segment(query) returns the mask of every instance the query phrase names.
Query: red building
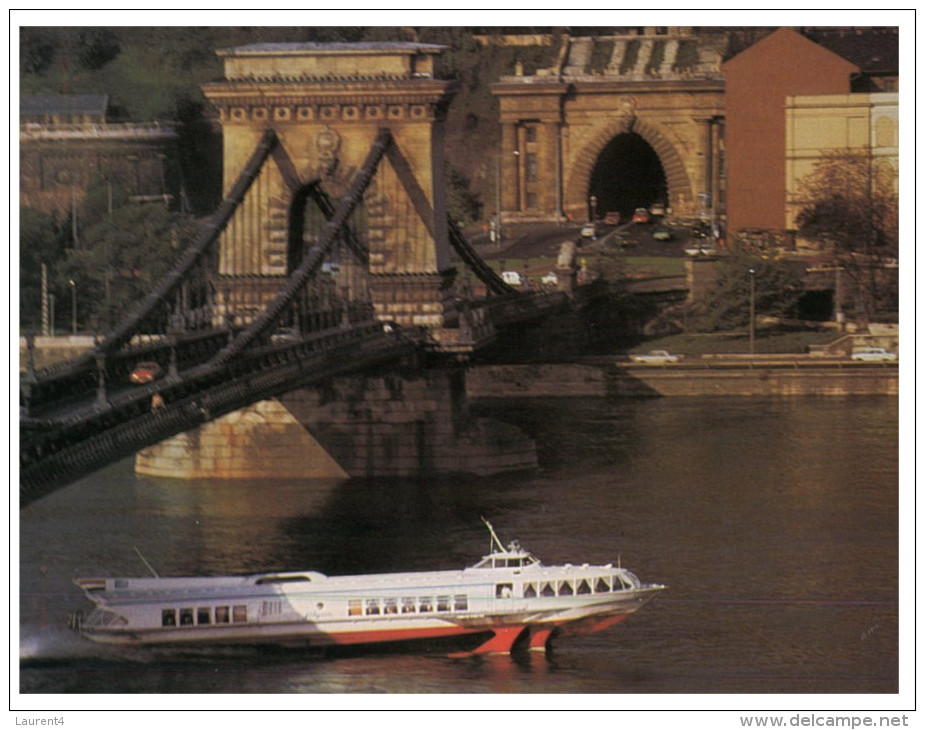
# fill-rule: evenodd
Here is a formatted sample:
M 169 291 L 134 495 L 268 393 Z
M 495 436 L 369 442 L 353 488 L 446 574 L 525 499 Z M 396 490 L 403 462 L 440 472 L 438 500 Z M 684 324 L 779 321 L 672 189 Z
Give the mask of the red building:
M 852 77 L 861 72 L 858 66 L 791 29 L 781 28 L 724 63 L 726 119 L 725 141 L 727 230 L 731 235 L 741 228 L 784 229 L 786 224 L 785 137 L 785 97 L 795 95 L 845 94 L 852 92 Z

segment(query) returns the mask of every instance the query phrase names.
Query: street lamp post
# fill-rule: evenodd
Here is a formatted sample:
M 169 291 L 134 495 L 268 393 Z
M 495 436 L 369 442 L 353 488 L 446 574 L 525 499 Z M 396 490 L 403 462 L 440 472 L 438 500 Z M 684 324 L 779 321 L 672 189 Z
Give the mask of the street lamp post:
M 71 314 L 72 334 L 77 335 L 77 306 L 76 287 L 76 283 L 73 279 L 69 279 L 68 284 L 71 290 L 71 307 L 72 311 Z
M 496 243 L 500 246 L 501 242 L 501 207 L 502 203 L 501 182 L 501 167 L 502 153 L 498 151 L 496 163 L 496 216 L 495 239 Z
M 754 355 L 755 333 L 755 268 L 749 268 L 750 282 L 750 315 L 749 338 L 749 353 Z
M 496 237 L 496 242 L 501 246 L 502 236 L 502 167 L 503 151 L 499 151 L 496 156 L 496 227 L 495 231 Z M 513 154 L 515 162 L 519 159 L 520 151 L 514 149 Z M 516 184 L 516 177 L 519 176 L 519 166 L 515 166 L 515 193 L 517 189 Z M 519 211 L 519 204 L 517 204 L 514 209 Z
M 598 200 L 595 195 L 591 195 L 589 199 L 591 212 L 591 220 L 592 222 L 596 221 L 597 217 L 596 209 Z

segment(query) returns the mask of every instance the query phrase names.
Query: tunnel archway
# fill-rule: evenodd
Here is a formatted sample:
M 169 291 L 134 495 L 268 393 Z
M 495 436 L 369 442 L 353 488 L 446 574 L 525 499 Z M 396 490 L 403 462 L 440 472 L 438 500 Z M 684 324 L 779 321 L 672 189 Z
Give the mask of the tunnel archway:
M 591 172 L 588 186 L 589 216 L 594 213 L 601 218 L 607 211 L 619 211 L 623 220 L 628 220 L 635 208 L 641 207 L 648 208 L 655 203 L 668 204 L 668 188 L 666 175 L 659 156 L 650 144 L 636 132 L 625 132 L 613 137 L 601 151 Z M 596 200 L 592 211 L 592 200 Z

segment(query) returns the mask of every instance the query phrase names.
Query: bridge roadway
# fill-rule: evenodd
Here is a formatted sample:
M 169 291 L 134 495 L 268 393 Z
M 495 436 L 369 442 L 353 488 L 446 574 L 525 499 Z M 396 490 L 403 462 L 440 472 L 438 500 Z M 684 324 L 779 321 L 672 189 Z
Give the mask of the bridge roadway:
M 95 470 L 153 444 L 252 403 L 334 376 L 401 360 L 417 352 L 425 332 L 409 329 L 387 333 L 377 321 L 351 327 L 329 330 L 288 343 L 256 348 L 220 367 L 195 366 L 169 375 L 148 385 L 133 388 L 121 387 L 106 394 L 104 403 L 95 396 L 86 396 L 79 402 L 72 401 L 59 408 L 47 408 L 41 417 L 21 418 L 21 457 L 20 501 L 22 506 Z M 160 408 L 152 401 L 156 393 L 164 402 Z

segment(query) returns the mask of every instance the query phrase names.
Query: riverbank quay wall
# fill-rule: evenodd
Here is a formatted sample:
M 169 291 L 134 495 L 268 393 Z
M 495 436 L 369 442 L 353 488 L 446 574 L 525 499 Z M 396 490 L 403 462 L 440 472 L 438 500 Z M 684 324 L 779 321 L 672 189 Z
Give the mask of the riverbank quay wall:
M 775 358 L 765 360 L 712 357 L 693 361 L 660 365 L 644 365 L 601 358 L 590 358 L 582 362 L 551 364 L 480 365 L 472 367 L 467 373 L 467 395 L 473 399 L 485 398 L 614 397 L 692 397 L 715 396 L 734 397 L 899 396 L 899 369 L 897 364 L 859 363 L 843 360 Z

